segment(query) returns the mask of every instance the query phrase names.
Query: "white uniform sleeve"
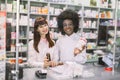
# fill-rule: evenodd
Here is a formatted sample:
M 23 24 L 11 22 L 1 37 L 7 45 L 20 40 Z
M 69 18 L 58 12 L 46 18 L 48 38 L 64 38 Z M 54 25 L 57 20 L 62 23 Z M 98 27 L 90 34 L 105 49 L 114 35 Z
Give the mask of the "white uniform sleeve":
M 59 42 L 60 44 L 59 40 L 59 38 L 56 42 L 55 47 L 55 54 L 57 54 L 57 61 L 60 61 L 60 49 L 59 51 L 60 47 L 59 49 Z
M 80 49 L 81 51 L 82 49 L 83 48 L 81 47 L 86 46 L 87 42 L 87 40 L 86 39 L 81 37 L 78 41 L 75 47 Z
M 87 61 L 86 50 L 85 48 L 81 53 L 75 56 L 75 61 L 83 64 L 84 63 Z M 76 46 L 78 48 L 81 50 L 82 50 L 82 46 L 86 46 L 87 42 L 87 40 L 85 38 L 81 37 L 78 42 Z
M 85 48 L 82 52 L 82 53 L 79 54 L 75 56 L 74 60 L 79 63 L 83 64 L 87 61 L 86 50 Z
M 52 60 L 58 62 L 59 56 L 58 57 L 57 47 L 55 45 L 53 48 L 53 55 L 52 53 L 53 57 L 52 55 Z
M 28 45 L 28 62 L 31 67 L 43 67 L 43 64 L 45 63 L 38 61 L 37 60 L 37 55 L 40 54 L 36 52 L 33 46 L 33 41 L 30 41 Z

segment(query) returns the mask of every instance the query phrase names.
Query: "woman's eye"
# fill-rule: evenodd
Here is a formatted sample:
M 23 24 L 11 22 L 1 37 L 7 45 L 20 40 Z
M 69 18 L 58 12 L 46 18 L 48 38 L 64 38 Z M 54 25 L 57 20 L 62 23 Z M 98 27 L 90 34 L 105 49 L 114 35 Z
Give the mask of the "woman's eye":
M 42 28 L 47 26 L 47 24 L 43 24 L 45 25 L 41 25 L 38 27 Z
M 65 27 L 68 25 L 63 25 Z
M 74 25 L 72 24 L 63 24 L 63 27 L 70 26 L 70 27 Z
M 46 26 L 47 26 L 47 24 L 43 25 Z

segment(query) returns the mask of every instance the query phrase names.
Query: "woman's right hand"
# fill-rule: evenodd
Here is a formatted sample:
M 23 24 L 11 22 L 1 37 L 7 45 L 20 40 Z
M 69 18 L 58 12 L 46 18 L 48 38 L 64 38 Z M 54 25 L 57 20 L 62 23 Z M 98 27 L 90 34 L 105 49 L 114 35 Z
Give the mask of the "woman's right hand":
M 44 59 L 44 68 L 46 68 L 50 66 L 50 63 L 48 59 L 47 58 L 46 56 Z
M 44 68 L 50 67 L 54 67 L 58 65 L 58 63 L 54 61 L 49 61 L 49 58 L 48 60 L 46 56 L 44 59 Z

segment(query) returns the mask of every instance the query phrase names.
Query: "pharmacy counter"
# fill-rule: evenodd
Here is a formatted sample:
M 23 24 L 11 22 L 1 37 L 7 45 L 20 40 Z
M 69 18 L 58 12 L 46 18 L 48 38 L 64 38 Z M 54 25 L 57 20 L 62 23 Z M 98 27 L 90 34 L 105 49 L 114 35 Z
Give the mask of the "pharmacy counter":
M 82 72 L 82 76 L 77 76 L 73 78 L 72 77 L 66 78 L 62 78 L 65 76 L 61 77 L 62 74 L 57 73 L 51 70 L 52 69 L 48 70 L 47 78 L 45 79 L 38 79 L 35 75 L 35 71 L 39 70 L 39 68 L 24 68 L 23 73 L 23 78 L 20 80 L 120 80 L 120 74 L 119 76 L 120 72 L 117 70 L 116 69 L 114 74 L 113 76 L 112 71 L 105 71 L 103 66 L 96 66 L 92 64 L 89 63 L 85 64 Z M 72 72 L 70 71 L 66 72 L 68 73 Z

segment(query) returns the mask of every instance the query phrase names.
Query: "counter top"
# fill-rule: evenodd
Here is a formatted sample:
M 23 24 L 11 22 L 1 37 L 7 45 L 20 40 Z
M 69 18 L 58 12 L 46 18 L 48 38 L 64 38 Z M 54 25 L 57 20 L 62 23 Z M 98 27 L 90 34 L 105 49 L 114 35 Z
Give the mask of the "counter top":
M 91 76 L 84 76 L 86 75 L 73 78 L 65 79 L 63 80 L 120 80 L 120 75 L 119 77 L 120 72 L 116 70 L 115 71 L 114 75 L 113 76 L 112 71 L 105 71 L 104 68 L 106 67 L 100 66 L 95 66 L 92 64 L 84 64 L 84 69 L 83 69 L 85 73 L 85 70 L 88 75 L 88 73 L 92 73 L 95 75 Z M 35 71 L 41 69 L 39 68 L 24 68 L 23 73 L 23 78 L 20 80 L 41 80 L 43 79 L 38 79 L 35 75 Z M 55 77 L 55 75 L 62 75 L 60 74 L 55 73 L 52 71 L 51 73 L 51 70 L 49 70 L 47 76 L 47 78 L 42 80 L 44 80 L 62 80 L 57 78 L 57 79 Z

